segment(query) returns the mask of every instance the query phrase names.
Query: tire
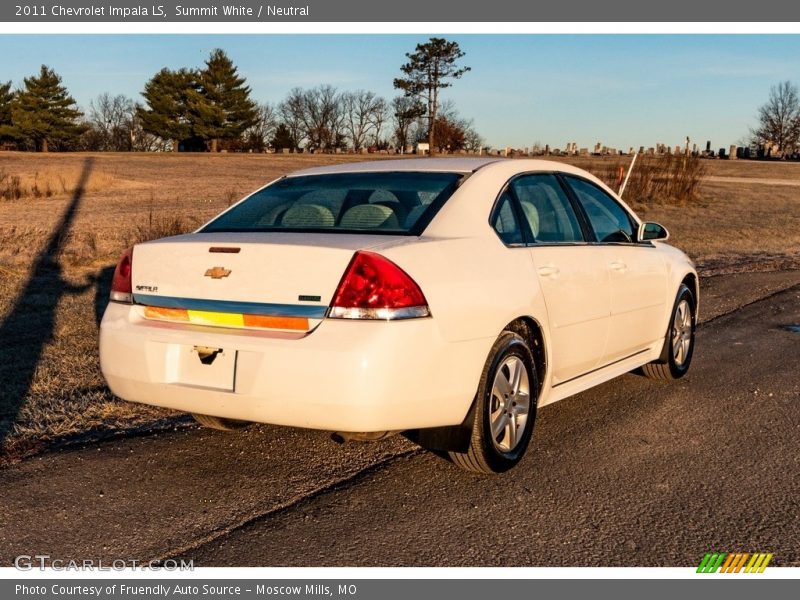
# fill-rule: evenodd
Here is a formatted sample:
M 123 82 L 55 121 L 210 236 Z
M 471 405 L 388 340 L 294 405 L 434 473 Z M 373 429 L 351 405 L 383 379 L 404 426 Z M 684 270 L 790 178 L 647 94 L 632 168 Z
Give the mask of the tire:
M 241 429 L 250 425 L 250 422 L 201 414 L 192 413 L 192 417 L 201 425 L 208 428 L 226 431 L 233 431 Z
M 695 344 L 696 320 L 696 305 L 693 293 L 684 283 L 680 285 L 671 315 L 665 340 L 664 352 L 660 360 L 643 365 L 642 372 L 648 378 L 659 380 L 675 380 L 684 376 L 690 368 Z
M 463 469 L 483 474 L 493 474 L 505 472 L 515 466 L 523 457 L 530 441 L 534 425 L 539 387 L 531 351 L 524 339 L 516 333 L 504 331 L 492 347 L 481 377 L 477 393 L 470 445 L 466 452 L 449 452 L 450 460 Z M 491 434 L 494 425 L 496 435 Z

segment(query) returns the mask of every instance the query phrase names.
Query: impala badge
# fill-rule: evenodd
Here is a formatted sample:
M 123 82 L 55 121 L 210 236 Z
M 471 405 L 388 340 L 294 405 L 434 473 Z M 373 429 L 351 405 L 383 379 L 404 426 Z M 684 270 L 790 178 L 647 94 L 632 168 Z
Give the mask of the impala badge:
M 216 266 L 206 270 L 205 275 L 206 277 L 210 277 L 214 279 L 221 279 L 226 277 L 230 275 L 231 271 L 232 270 L 226 269 L 223 267 Z

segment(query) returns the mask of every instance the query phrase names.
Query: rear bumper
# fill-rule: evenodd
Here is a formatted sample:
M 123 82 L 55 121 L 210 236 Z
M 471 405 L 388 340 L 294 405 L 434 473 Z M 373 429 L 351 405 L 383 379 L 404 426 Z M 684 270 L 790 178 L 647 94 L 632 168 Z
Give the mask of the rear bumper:
M 460 424 L 470 407 L 492 339 L 450 343 L 442 339 L 434 319 L 414 319 L 393 322 L 325 320 L 307 336 L 230 330 L 193 325 L 161 323 L 143 319 L 140 307 L 110 302 L 99 330 L 101 369 L 113 393 L 126 400 L 220 417 L 316 429 L 356 432 L 400 430 Z M 222 377 L 219 382 L 208 378 L 197 355 L 189 356 L 195 345 L 224 349 L 227 356 L 233 356 L 230 377 Z M 180 368 L 190 368 L 196 376 L 186 378 Z

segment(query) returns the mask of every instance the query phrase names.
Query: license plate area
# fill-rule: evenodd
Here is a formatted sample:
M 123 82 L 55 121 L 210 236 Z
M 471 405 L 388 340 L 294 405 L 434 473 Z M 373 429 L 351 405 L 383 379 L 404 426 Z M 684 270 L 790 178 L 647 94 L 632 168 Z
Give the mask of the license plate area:
M 167 353 L 166 378 L 168 383 L 201 387 L 234 392 L 237 351 L 214 346 L 170 344 Z

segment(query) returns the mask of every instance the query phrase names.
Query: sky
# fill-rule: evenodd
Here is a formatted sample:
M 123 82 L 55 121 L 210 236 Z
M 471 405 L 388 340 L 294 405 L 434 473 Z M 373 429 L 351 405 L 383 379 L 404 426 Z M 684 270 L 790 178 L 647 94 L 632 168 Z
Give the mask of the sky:
M 715 150 L 736 143 L 746 136 L 759 106 L 766 101 L 771 86 L 786 79 L 800 83 L 800 35 L 553 35 L 531 34 L 487 35 L 447 35 L 467 53 L 462 62 L 473 69 L 442 94 L 455 102 L 461 116 L 472 119 L 477 130 L 493 148 L 531 146 L 536 143 L 562 148 L 570 141 L 591 149 L 597 142 L 616 148 L 684 144 L 686 136 L 703 149 L 708 139 Z M 212 49 L 223 48 L 248 80 L 255 101 L 278 103 L 293 86 L 308 87 L 326 83 L 344 90 L 368 89 L 389 98 L 397 93 L 391 86 L 407 53 L 429 36 L 400 34 L 362 35 L 275 34 L 245 35 L 4 35 L 0 35 L 0 80 L 21 85 L 23 77 L 36 73 L 42 63 L 56 70 L 82 109 L 100 93 L 124 94 L 139 101 L 145 82 L 161 68 L 200 67 Z

